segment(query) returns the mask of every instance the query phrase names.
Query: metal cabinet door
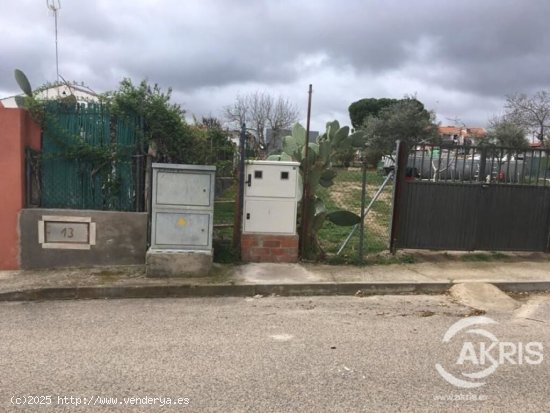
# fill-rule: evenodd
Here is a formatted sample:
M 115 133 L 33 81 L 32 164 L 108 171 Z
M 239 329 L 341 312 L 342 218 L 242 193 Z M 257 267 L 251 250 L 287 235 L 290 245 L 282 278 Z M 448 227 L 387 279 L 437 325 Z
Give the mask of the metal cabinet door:
M 183 212 L 166 210 L 168 211 L 159 211 L 154 214 L 153 219 L 154 236 L 152 242 L 154 248 L 204 249 L 211 248 L 211 227 L 212 213 L 199 211 L 195 212 Z
M 243 223 L 243 231 L 247 233 L 265 233 L 296 234 L 296 202 L 293 200 L 270 198 L 250 198 L 245 200 Z

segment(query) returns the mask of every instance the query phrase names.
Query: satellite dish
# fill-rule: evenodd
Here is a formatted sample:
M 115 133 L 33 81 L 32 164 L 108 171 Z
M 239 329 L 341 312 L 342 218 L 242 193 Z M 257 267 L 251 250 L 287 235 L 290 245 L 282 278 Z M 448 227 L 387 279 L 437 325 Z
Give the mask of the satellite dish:
M 17 69 L 15 69 L 14 73 L 16 81 L 21 89 L 27 96 L 32 97 L 32 89 L 29 81 L 26 75 L 21 70 Z

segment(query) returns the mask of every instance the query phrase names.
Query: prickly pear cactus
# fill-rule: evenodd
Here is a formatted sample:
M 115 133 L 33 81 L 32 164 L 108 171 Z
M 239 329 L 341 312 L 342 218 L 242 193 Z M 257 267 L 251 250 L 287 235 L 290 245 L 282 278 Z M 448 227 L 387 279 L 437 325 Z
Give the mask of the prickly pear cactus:
M 304 251 L 302 251 L 302 257 L 308 259 L 318 259 L 324 254 L 318 240 L 318 233 L 326 219 L 337 225 L 348 226 L 354 225 L 360 221 L 360 216 L 348 211 L 341 211 L 327 212 L 324 202 L 317 195 L 320 186 L 326 188 L 334 185 L 334 179 L 338 173 L 332 167 L 332 158 L 337 149 L 364 148 L 366 137 L 363 132 L 359 131 L 350 135 L 350 130 L 348 126 L 340 127 L 337 120 L 326 123 L 326 132 L 318 137 L 316 143 L 309 143 L 308 156 L 305 160 L 306 131 L 302 125 L 298 123 L 294 125 L 291 136 L 283 138 L 283 154 L 270 156 L 268 160 L 295 161 L 300 162 L 300 174 L 302 178 L 306 176 L 308 188 L 306 217 L 307 227 L 305 235 Z

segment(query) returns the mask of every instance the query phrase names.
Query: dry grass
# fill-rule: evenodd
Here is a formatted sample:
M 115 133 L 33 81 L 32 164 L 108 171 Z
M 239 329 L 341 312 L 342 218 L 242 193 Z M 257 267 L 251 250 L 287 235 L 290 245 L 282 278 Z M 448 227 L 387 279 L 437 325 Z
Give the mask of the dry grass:
M 368 253 L 377 253 L 387 249 L 389 237 L 389 229 L 391 218 L 391 206 L 393 187 L 390 182 L 385 188 L 374 203 L 366 218 L 365 227 Z M 345 170 L 340 170 L 335 180 L 335 184 L 323 192 L 322 197 L 326 202 L 329 210 L 347 210 L 359 214 L 361 209 L 361 186 L 362 174 L 359 168 Z M 321 245 L 330 253 L 335 253 L 352 228 L 346 227 L 340 227 L 326 224 L 320 235 Z M 367 194 L 366 205 L 370 202 L 371 198 L 377 191 L 383 179 L 373 171 L 369 171 L 367 175 Z M 355 255 L 358 247 L 358 236 L 355 235 L 343 254 Z

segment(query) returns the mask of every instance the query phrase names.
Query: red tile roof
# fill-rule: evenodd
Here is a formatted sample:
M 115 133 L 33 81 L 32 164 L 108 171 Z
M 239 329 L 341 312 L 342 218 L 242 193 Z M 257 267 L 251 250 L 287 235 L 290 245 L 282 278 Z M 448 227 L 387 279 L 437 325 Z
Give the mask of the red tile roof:
M 482 137 L 486 135 L 486 129 L 477 127 L 471 128 L 465 128 L 453 126 L 439 126 L 439 133 L 442 135 L 454 135 L 471 137 L 478 138 Z

